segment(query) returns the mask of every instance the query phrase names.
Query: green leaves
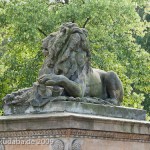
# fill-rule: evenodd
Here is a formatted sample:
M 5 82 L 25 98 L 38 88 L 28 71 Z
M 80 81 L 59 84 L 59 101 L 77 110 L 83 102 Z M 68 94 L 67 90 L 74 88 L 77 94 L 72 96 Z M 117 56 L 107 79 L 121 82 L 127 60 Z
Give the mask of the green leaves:
M 12 0 L 9 2 L 0 1 L 0 43 L 4 43 L 0 45 L 0 69 L 2 70 L 0 73 L 0 93 L 1 97 L 10 92 L 23 87 L 32 86 L 32 83 L 36 80 L 38 71 L 42 63 L 42 58 L 40 50 L 41 40 L 48 34 L 57 30 L 57 29 L 62 23 L 71 21 L 79 24 L 82 28 L 88 17 L 89 19 L 85 26 L 88 31 L 92 55 L 92 66 L 98 68 L 108 71 L 113 69 L 119 76 L 123 83 L 125 93 L 123 105 L 133 107 L 142 108 L 142 102 L 148 111 L 150 111 L 149 97 L 150 89 L 149 81 L 150 77 L 150 57 L 147 49 L 149 40 L 147 41 L 149 34 L 149 25 L 146 21 L 142 22 L 140 17 L 136 11 L 136 6 L 145 5 L 146 0 L 95 0 L 70 0 L 69 4 L 54 3 L 52 4 L 47 0 Z M 139 37 L 139 41 L 137 45 L 137 37 Z M 142 44 L 142 49 L 140 46 L 141 42 Z M 149 106 L 146 107 L 147 103 Z

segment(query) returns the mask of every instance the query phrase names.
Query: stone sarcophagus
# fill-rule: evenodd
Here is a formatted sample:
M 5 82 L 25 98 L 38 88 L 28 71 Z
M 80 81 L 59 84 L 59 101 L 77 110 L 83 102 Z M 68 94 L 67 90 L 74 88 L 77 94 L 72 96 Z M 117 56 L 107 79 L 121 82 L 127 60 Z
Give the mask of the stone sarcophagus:
M 66 23 L 62 25 L 58 31 L 47 36 L 42 42 L 43 53 L 45 58 L 42 68 L 39 72 L 39 76 L 36 82 L 34 82 L 32 87 L 19 90 L 6 95 L 3 99 L 4 103 L 4 116 L 0 117 L 0 149 L 11 150 L 35 150 L 99 150 L 103 149 L 116 150 L 149 150 L 150 146 L 150 123 L 145 121 L 146 112 L 143 110 L 128 108 L 120 106 L 123 99 L 123 89 L 122 84 L 117 74 L 112 71 L 106 72 L 102 70 L 92 68 L 90 65 L 90 53 L 87 30 L 80 28 L 74 23 Z

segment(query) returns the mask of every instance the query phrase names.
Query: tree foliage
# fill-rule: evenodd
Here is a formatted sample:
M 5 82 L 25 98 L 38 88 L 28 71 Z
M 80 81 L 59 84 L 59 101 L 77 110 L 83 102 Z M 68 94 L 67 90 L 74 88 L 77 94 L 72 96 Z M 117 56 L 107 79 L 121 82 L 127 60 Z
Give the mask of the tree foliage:
M 146 35 L 149 34 L 147 30 L 149 25 L 146 20 L 142 21 L 136 10 L 137 5 L 142 6 L 146 5 L 146 0 L 78 0 L 70 0 L 68 4 L 58 3 L 51 3 L 47 0 L 11 0 L 8 2 L 5 0 L 0 0 L 0 44 L 1 42 L 0 51 L 0 92 L 1 98 L 7 93 L 9 93 L 20 88 L 31 86 L 36 79 L 38 70 L 41 66 L 43 57 L 42 58 L 40 47 L 41 41 L 45 36 L 54 31 L 64 22 L 73 22 L 78 23 L 80 27 L 84 27 L 88 30 L 92 56 L 91 62 L 93 67 L 100 68 L 107 71 L 110 70 L 116 71 L 123 83 L 125 95 L 124 98 L 123 105 L 138 108 L 142 108 L 142 102 L 146 102 L 146 108 L 150 113 L 150 104 L 149 100 L 150 86 L 149 82 L 150 76 L 150 55 L 144 46 L 141 47 L 140 43 L 137 43 L 137 37 L 139 37 L 143 40 Z

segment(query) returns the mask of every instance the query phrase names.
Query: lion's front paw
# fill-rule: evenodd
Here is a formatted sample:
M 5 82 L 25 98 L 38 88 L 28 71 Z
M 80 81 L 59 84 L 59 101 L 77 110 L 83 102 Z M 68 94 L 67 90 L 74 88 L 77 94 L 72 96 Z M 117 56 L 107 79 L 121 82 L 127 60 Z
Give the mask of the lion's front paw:
M 45 74 L 41 76 L 37 79 L 39 83 L 44 84 L 45 84 L 46 81 L 51 80 L 51 75 L 49 74 Z
M 57 85 L 61 85 L 61 84 L 64 80 L 65 77 L 61 75 L 49 74 L 46 74 L 42 75 L 40 78 L 39 76 L 38 82 L 41 84 L 49 85 L 50 86 Z

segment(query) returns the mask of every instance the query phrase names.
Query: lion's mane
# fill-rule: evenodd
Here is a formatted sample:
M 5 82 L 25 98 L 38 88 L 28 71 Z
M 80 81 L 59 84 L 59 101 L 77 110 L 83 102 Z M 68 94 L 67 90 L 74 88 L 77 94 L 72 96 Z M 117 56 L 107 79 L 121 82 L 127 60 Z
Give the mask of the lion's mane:
M 89 42 L 87 38 L 87 34 L 88 34 L 86 30 L 77 26 L 77 24 L 73 23 L 65 23 L 60 27 L 59 31 L 55 32 L 51 34 L 43 40 L 43 42 L 46 46 L 47 45 L 48 54 L 45 62 L 47 67 L 49 68 L 53 68 L 55 74 L 62 74 L 69 78 L 69 79 L 74 80 L 79 77 L 80 74 L 84 72 L 88 72 L 90 68 L 90 57 L 91 57 L 90 53 Z

